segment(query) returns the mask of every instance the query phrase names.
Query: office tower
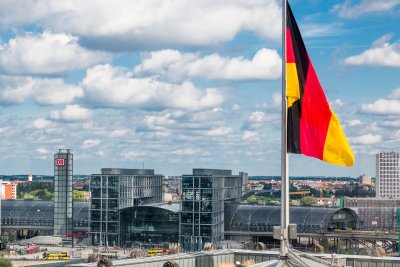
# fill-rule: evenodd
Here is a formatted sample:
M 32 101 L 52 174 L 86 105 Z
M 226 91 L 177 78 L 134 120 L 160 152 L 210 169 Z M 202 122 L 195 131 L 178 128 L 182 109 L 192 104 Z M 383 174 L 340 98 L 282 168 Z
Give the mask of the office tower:
M 399 160 L 399 153 L 390 152 L 388 153 L 382 153 L 376 154 L 376 198 L 400 198 L 400 183 Z
M 182 205 L 180 221 L 180 241 L 184 250 L 201 250 L 206 242 L 210 242 L 216 244 L 223 240 L 224 234 L 224 215 L 225 205 L 235 203 L 239 204 L 242 190 L 242 178 L 238 175 L 232 175 L 232 170 L 200 169 L 193 169 L 193 175 L 182 175 Z
M 68 233 L 73 233 L 72 224 L 73 217 L 72 214 L 73 203 L 72 194 L 73 166 L 73 154 L 70 153 L 70 149 L 59 149 L 58 153 L 54 154 L 54 236 L 64 236 Z
M 146 169 L 130 169 L 102 168 L 100 174 L 92 174 L 90 178 L 90 190 L 91 194 L 90 213 L 90 231 L 91 241 L 93 245 L 104 245 L 108 246 L 119 245 L 121 241 L 120 224 L 120 209 L 142 205 L 162 202 L 162 184 L 163 176 L 154 174 L 154 170 Z

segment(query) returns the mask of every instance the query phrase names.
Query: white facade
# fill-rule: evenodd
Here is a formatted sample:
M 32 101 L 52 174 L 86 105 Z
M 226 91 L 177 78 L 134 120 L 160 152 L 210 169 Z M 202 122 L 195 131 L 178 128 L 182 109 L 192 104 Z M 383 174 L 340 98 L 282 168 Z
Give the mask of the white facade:
M 399 153 L 391 152 L 385 152 L 376 154 L 376 198 L 400 198 L 400 183 L 399 160 Z

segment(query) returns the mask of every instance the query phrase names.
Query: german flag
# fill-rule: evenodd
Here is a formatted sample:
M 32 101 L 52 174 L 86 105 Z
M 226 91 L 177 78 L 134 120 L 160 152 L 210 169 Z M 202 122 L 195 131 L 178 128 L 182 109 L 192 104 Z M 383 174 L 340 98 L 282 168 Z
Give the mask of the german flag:
M 287 7 L 286 50 L 286 91 L 288 111 L 288 118 L 287 133 L 288 144 L 287 148 L 289 153 L 303 154 L 307 156 L 311 156 L 330 163 L 345 166 L 353 166 L 354 162 L 354 156 L 337 117 L 329 105 L 306 49 L 303 40 L 289 4 Z

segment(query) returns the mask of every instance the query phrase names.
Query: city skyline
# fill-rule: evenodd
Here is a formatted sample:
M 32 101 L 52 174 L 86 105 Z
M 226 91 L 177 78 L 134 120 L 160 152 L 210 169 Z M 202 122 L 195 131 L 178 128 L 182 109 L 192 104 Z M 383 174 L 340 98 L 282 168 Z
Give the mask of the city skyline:
M 280 175 L 281 17 L 281 1 L 194 1 L 121 1 L 117 3 L 106 1 L 42 1 L 2 1 L 0 11 L 3 19 L 0 23 L 0 129 L 1 146 L 0 167 L 2 174 L 32 173 L 48 175 L 53 173 L 53 156 L 59 149 L 70 148 L 74 156 L 74 173 L 81 174 L 99 173 L 102 168 L 150 168 L 161 174 L 174 175 L 190 174 L 193 168 L 231 169 L 235 174 L 243 170 L 251 175 Z M 292 0 L 291 5 L 319 79 L 333 109 L 339 118 L 356 157 L 354 168 L 339 167 L 300 155 L 290 155 L 290 176 L 358 176 L 364 173 L 375 176 L 375 153 L 397 151 L 400 144 L 400 85 L 397 77 L 400 66 L 400 28 L 397 23 L 400 16 L 400 1 L 346 1 Z

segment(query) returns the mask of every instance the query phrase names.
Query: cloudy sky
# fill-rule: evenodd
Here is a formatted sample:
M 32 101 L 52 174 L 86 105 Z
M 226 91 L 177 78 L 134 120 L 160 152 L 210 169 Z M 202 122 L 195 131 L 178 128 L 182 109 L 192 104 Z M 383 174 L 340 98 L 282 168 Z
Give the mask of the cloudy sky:
M 98 173 L 101 167 L 153 168 L 159 173 L 170 175 L 189 174 L 194 167 L 222 168 L 248 172 L 252 175 L 280 175 L 281 15 L 281 2 L 276 0 L 204 0 L 200 1 L 178 0 L 78 0 L 64 1 L 42 0 L 33 1 L 15 0 L 1 0 L 0 5 L 0 170 L 0 174 L 53 174 L 53 154 L 60 148 L 71 148 L 75 159 L 74 174 Z M 356 176 L 365 173 L 375 176 L 374 154 L 381 151 L 400 151 L 400 0 L 291 0 L 291 4 L 315 68 L 333 109 L 338 116 L 356 155 L 355 168 L 338 167 L 299 155 L 290 156 L 290 175 L 323 175 Z

